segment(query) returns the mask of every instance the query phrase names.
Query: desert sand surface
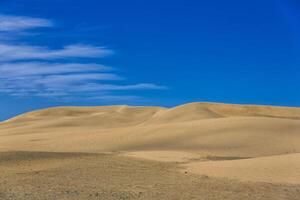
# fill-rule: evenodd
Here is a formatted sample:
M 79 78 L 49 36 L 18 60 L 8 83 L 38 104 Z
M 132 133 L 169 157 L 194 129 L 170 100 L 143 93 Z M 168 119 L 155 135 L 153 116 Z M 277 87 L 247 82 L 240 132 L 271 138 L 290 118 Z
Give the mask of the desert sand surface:
M 191 103 L 172 108 L 119 106 L 79 107 L 58 107 L 26 113 L 0 123 L 0 199 L 300 199 L 300 108 L 208 103 Z

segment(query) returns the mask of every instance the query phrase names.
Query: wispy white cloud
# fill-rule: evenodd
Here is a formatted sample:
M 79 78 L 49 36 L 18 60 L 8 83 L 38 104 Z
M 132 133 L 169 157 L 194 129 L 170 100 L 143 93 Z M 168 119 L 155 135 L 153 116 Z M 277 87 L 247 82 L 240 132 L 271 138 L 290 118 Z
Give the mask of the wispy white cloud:
M 77 87 L 76 88 L 77 91 L 93 92 L 98 91 L 113 91 L 132 90 L 161 90 L 168 89 L 167 87 L 158 85 L 151 83 L 143 83 L 127 85 L 106 84 L 100 84 L 90 83 L 86 83 L 88 84 L 84 84 Z
M 147 90 L 161 90 L 167 88 L 153 83 L 147 83 L 127 84 L 123 82 L 124 78 L 115 73 L 114 69 L 110 67 L 96 63 L 76 63 L 73 59 L 84 58 L 101 58 L 111 55 L 115 52 L 108 48 L 101 46 L 81 44 L 73 44 L 65 46 L 61 48 L 53 48 L 46 46 L 39 45 L 19 44 L 6 41 L 0 40 L 0 92 L 19 97 L 24 96 L 33 96 L 62 99 L 84 97 L 85 99 L 104 100 L 124 100 L 137 99 L 137 97 L 129 94 L 125 95 L 118 95 L 118 91 Z M 17 16 L 0 15 L 0 32 L 2 36 L 9 35 L 9 36 L 22 31 L 42 27 L 52 27 L 54 22 L 45 19 Z M 73 62 L 70 62 L 71 57 Z
M 93 63 L 88 64 L 72 63 L 58 63 L 38 62 L 16 62 L 12 63 L 6 63 L 0 64 L 0 77 L 21 77 L 41 75 L 49 75 L 64 74 L 77 73 L 96 72 L 100 72 L 114 70 L 110 67 Z
M 113 54 L 113 51 L 104 47 L 87 45 L 77 44 L 66 46 L 61 49 L 52 49 L 45 47 L 38 46 L 22 45 L 4 44 L 0 44 L 0 61 L 5 61 L 28 60 L 37 60 L 35 59 L 42 60 L 60 59 L 71 58 L 91 58 L 104 57 Z
M 64 64 L 60 63 L 34 62 L 29 62 L 27 63 L 18 63 L 0 64 L 0 92 L 7 93 L 16 96 L 26 96 L 55 97 L 66 97 L 75 96 L 83 94 L 87 96 L 94 96 L 95 93 L 102 94 L 103 92 L 108 93 L 113 96 L 112 92 L 117 91 L 144 90 L 157 90 L 168 89 L 165 87 L 150 83 L 128 84 L 112 83 L 108 84 L 104 81 L 121 81 L 123 78 L 116 74 L 110 72 L 114 69 L 101 65 L 95 64 L 88 64 L 68 63 Z
M 29 29 L 44 27 L 51 27 L 53 26 L 53 22 L 49 20 L 40 18 L 36 18 L 21 16 L 4 15 L 0 15 L 0 31 L 21 31 Z
M 64 85 L 71 86 L 80 83 L 82 83 L 94 81 L 113 80 L 119 80 L 122 78 L 115 74 L 103 73 L 81 74 L 83 73 L 79 74 L 73 74 L 53 75 L 45 77 L 42 78 L 35 81 L 36 84 L 40 84 L 49 85 L 50 87 L 56 85 Z

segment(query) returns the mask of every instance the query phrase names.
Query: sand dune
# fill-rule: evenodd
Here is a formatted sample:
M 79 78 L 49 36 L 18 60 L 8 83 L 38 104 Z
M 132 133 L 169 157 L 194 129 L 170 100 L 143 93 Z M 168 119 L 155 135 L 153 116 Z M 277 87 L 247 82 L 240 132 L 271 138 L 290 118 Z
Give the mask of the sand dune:
M 300 192 L 298 185 L 243 182 L 221 178 L 217 178 L 181 173 L 176 165 L 168 163 L 140 160 L 108 154 L 70 153 L 32 152 L 12 152 L 8 153 L 0 153 L 0 199 L 3 200 L 52 200 L 56 199 L 71 200 L 154 200 L 158 199 L 169 200 L 179 199 L 182 200 L 238 200 L 236 199 L 249 200 L 257 199 L 264 200 L 299 200 Z
M 265 157 L 246 159 L 219 161 L 215 161 L 195 162 L 186 164 L 187 170 L 195 173 L 207 175 L 215 177 L 226 177 L 232 179 L 238 179 L 246 181 L 276 182 L 281 183 L 299 183 L 300 177 L 300 154 L 299 153 L 295 154 L 292 154 L 275 156 Z
M 243 180 L 277 182 L 300 183 L 300 177 L 293 174 L 291 168 L 299 169 L 300 163 L 299 155 L 300 151 L 300 108 L 220 104 L 208 103 L 192 103 L 173 108 L 116 106 L 90 107 L 59 107 L 36 111 L 24 114 L 0 123 L 0 151 L 37 151 L 60 152 L 85 152 L 92 153 L 113 152 L 145 159 L 183 163 L 191 172 L 202 173 L 213 176 L 229 177 Z M 236 160 L 206 162 L 208 157 L 215 158 L 236 158 Z M 237 173 L 241 169 L 246 170 L 248 173 Z M 282 163 L 289 163 L 288 167 Z M 240 158 L 252 158 L 250 159 L 238 159 Z

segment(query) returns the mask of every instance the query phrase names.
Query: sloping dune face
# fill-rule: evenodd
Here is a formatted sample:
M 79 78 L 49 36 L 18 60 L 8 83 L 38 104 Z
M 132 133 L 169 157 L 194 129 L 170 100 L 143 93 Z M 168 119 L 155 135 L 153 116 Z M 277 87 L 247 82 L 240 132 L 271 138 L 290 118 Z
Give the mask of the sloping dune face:
M 6 121 L 5 124 L 31 123 L 35 121 L 37 122 L 54 121 L 58 122 L 61 121 L 61 124 L 66 123 L 65 126 L 75 125 L 80 126 L 99 126 L 102 128 L 108 128 L 106 127 L 114 128 L 131 125 L 136 125 L 143 122 L 151 117 L 157 112 L 163 109 L 158 107 L 139 107 L 117 106 L 108 106 L 106 107 L 62 107 L 52 108 L 45 110 L 27 113 L 16 117 Z
M 59 107 L 27 113 L 0 123 L 0 151 L 39 151 L 62 152 L 89 152 L 93 153 L 104 152 L 118 152 L 127 155 L 149 159 L 181 162 L 194 173 L 204 172 L 203 168 L 214 168 L 219 172 L 221 167 L 234 166 L 237 161 L 245 164 L 243 169 L 251 168 L 252 179 L 249 174 L 245 177 L 231 175 L 235 170 L 222 173 L 214 173 L 208 170 L 207 175 L 225 176 L 247 180 L 272 181 L 274 179 L 259 179 L 260 175 L 254 173 L 260 168 L 260 164 L 248 164 L 244 158 L 272 160 L 272 165 L 264 169 L 282 173 L 282 177 L 286 173 L 281 165 L 281 157 L 293 155 L 292 159 L 297 161 L 292 163 L 296 168 L 300 166 L 299 158 L 300 148 L 300 108 L 220 104 L 208 103 L 192 103 L 173 108 L 116 106 L 90 107 Z M 299 182 L 300 177 L 289 179 L 292 183 Z M 277 155 L 282 156 L 275 159 L 268 158 Z M 253 163 L 264 162 L 256 159 Z M 283 179 L 276 178 L 277 182 Z M 208 158 L 220 158 L 211 160 Z
M 268 182 L 289 183 L 299 184 L 300 176 L 300 154 L 287 154 L 285 155 L 272 156 L 266 157 L 256 158 L 235 160 L 214 162 L 196 162 L 187 164 L 188 169 L 193 172 L 205 175 L 220 177 L 226 177 L 244 180 Z

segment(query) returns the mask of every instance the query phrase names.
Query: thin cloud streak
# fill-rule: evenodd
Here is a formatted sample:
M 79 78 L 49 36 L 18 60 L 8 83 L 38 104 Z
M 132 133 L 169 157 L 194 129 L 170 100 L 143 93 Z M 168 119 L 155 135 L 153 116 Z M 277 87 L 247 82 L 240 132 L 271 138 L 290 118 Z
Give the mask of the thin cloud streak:
M 113 68 L 106 66 L 98 64 L 92 63 L 88 64 L 72 63 L 57 63 L 37 62 L 19 62 L 15 63 L 8 63 L 0 64 L 0 77 L 18 77 L 22 76 L 22 77 L 38 75 L 49 75 L 62 74 L 77 73 L 96 72 L 109 71 L 113 70 Z
M 144 83 L 128 85 L 124 85 L 106 84 L 97 84 L 93 83 L 91 84 L 87 84 L 76 87 L 76 90 L 79 91 L 89 92 L 104 91 L 114 91 L 133 90 L 163 90 L 168 89 L 167 87 L 158 85 L 151 83 Z
M 70 45 L 66 46 L 61 49 L 50 49 L 46 47 L 37 46 L 23 45 L 0 44 L 0 61 L 5 62 L 9 61 L 28 60 L 37 60 L 35 59 L 42 60 L 60 59 L 73 58 L 91 58 L 104 57 L 113 54 L 113 51 L 104 47 L 87 45 L 77 44 Z
M 49 20 L 40 18 L 36 18 L 21 16 L 4 15 L 0 15 L 0 31 L 4 32 L 17 31 L 21 31 L 29 29 L 45 27 L 50 27 L 54 26 L 53 22 Z
M 115 80 L 119 80 L 122 78 L 118 76 L 119 75 L 105 73 L 99 74 L 78 74 L 62 75 L 58 75 L 48 76 L 40 80 L 36 80 L 35 83 L 40 84 L 56 85 L 64 85 L 68 84 L 70 86 L 69 84 L 73 84 L 83 82 L 90 81 Z

